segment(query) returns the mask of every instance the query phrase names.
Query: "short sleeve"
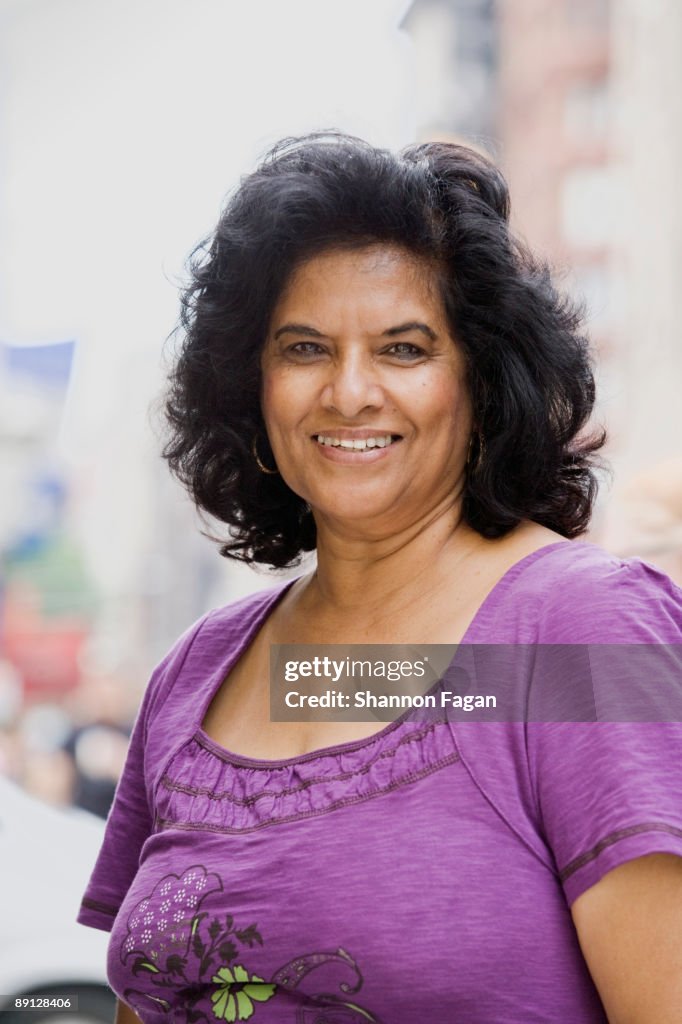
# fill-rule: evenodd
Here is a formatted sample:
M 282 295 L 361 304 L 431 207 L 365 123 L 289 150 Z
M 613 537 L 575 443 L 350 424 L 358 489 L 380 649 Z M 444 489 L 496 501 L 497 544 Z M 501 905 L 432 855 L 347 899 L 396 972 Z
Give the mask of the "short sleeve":
M 540 821 L 569 905 L 612 869 L 629 860 L 651 853 L 671 853 L 682 857 L 682 725 L 678 723 L 609 723 L 603 722 L 563 723 L 530 723 L 528 727 L 529 760 L 536 780 Z
M 614 560 L 606 572 L 597 572 L 581 581 L 566 579 L 564 595 L 549 602 L 548 618 L 563 625 L 543 632 L 542 641 L 586 645 L 580 654 L 575 650 L 577 665 L 587 651 L 600 721 L 528 722 L 527 746 L 530 775 L 534 785 L 540 824 L 553 856 L 569 904 L 612 869 L 627 861 L 652 853 L 671 853 L 682 857 L 682 719 L 679 700 L 682 633 L 682 592 L 665 574 L 635 559 L 621 562 Z M 663 692 L 676 699 L 660 699 Z
M 158 705 L 166 699 L 204 620 L 200 619 L 184 634 L 153 672 L 141 703 L 132 732 L 126 760 L 107 821 L 102 845 L 76 919 L 82 924 L 108 931 L 112 926 L 121 904 L 138 870 L 140 855 L 145 842 L 153 830 L 153 766 L 148 763 L 146 742 L 149 723 Z

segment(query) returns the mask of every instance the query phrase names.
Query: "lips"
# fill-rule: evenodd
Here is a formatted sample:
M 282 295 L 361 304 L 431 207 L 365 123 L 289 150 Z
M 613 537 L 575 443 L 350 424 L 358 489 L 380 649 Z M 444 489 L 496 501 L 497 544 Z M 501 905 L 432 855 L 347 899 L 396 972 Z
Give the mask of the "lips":
M 322 458 L 338 465 L 353 466 L 368 466 L 390 457 L 398 442 L 403 440 L 403 436 L 386 430 L 367 428 L 333 428 L 327 431 L 320 431 L 310 436 Z
M 400 435 L 374 433 L 364 437 L 358 436 L 351 437 L 332 434 L 318 434 L 313 437 L 319 445 L 335 448 L 339 448 L 351 451 L 364 451 L 376 448 L 386 448 L 400 439 Z

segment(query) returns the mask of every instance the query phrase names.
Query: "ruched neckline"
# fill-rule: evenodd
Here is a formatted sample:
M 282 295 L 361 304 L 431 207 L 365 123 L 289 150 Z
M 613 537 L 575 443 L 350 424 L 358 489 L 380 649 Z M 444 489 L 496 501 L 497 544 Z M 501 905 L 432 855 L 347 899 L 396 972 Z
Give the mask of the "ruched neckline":
M 301 758 L 278 762 L 248 762 L 223 753 L 215 744 L 198 734 L 186 742 L 171 760 L 161 780 L 157 793 L 157 828 L 206 829 L 219 832 L 243 832 L 314 816 L 386 794 L 401 786 L 413 783 L 437 770 L 459 760 L 450 731 L 444 722 L 390 722 L 391 727 L 358 742 L 314 752 Z

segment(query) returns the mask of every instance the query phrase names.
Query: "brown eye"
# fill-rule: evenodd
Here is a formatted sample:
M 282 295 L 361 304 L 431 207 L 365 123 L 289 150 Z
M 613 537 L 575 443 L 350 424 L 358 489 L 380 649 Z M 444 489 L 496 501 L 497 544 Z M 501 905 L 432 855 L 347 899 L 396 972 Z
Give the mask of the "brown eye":
M 313 357 L 324 353 L 324 349 L 317 343 L 310 341 L 305 341 L 294 344 L 287 349 L 287 352 L 294 356 L 299 356 L 304 358 L 309 357 Z
M 406 342 L 400 342 L 395 344 L 388 349 L 388 354 L 393 355 L 402 361 L 413 361 L 425 356 L 424 350 L 415 344 Z

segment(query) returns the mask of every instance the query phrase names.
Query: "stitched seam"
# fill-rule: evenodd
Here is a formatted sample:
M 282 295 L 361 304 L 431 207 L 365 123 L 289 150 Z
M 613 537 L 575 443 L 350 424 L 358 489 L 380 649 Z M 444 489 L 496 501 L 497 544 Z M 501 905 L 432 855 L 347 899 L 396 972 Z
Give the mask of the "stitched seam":
M 281 766 L 276 764 L 257 765 L 243 764 L 242 759 L 238 760 L 227 751 L 222 751 L 206 743 L 201 734 L 197 733 L 193 738 L 198 745 L 222 761 L 240 768 L 245 768 L 251 771 L 271 772 L 281 767 L 295 767 L 298 761 Z M 363 739 L 357 741 L 357 746 L 349 746 L 348 750 L 336 751 L 328 755 L 321 752 L 311 752 L 320 758 L 327 757 L 343 756 L 347 753 L 354 753 L 357 748 L 367 749 L 373 743 L 378 743 L 385 734 L 385 730 L 381 730 L 376 736 Z M 393 750 L 397 750 L 401 745 L 426 736 L 441 722 L 433 722 L 421 731 L 415 731 L 401 738 Z M 390 751 L 376 756 L 373 761 L 367 763 L 371 765 L 382 756 L 392 756 Z M 300 763 L 314 759 L 309 755 L 301 755 Z M 397 720 L 393 725 L 397 726 Z
M 459 738 L 458 732 L 455 728 L 455 723 L 450 722 L 454 747 L 459 751 L 462 763 L 473 785 L 494 813 L 510 832 L 537 860 L 542 866 L 548 869 L 557 877 L 557 868 L 551 851 L 537 831 L 537 826 L 533 822 L 534 834 L 539 840 L 544 850 L 539 850 L 524 832 L 523 823 L 519 824 L 518 819 L 505 807 L 504 800 L 500 801 L 495 792 L 495 787 L 493 783 L 492 792 L 488 782 L 480 780 L 477 773 L 472 768 L 468 760 L 468 754 Z M 545 851 L 547 856 L 542 856 Z
M 660 822 L 652 822 L 631 826 L 614 832 L 604 838 L 588 851 L 577 857 L 564 867 L 559 874 L 562 882 L 588 863 L 597 858 L 599 854 L 622 839 L 635 835 L 651 831 L 667 833 L 682 838 L 682 829 Z
M 376 757 L 361 768 L 331 776 L 315 776 L 302 782 L 300 786 L 291 787 L 281 790 L 265 790 L 252 796 L 244 798 L 236 797 L 226 791 L 217 791 L 202 787 L 194 787 L 171 779 L 165 774 L 161 781 L 166 789 L 192 796 L 205 796 L 213 800 L 226 800 L 240 806 L 249 806 L 266 797 L 288 796 L 305 790 L 316 784 L 340 781 L 345 781 L 353 777 L 366 774 L 382 759 L 394 758 L 400 746 L 409 742 L 418 741 L 428 734 L 434 726 L 419 733 L 414 733 L 402 739 L 392 750 L 380 753 Z
M 364 794 L 341 799 L 321 809 L 298 813 L 278 818 L 272 818 L 253 826 L 238 828 L 214 825 L 206 823 L 180 822 L 158 817 L 157 821 L 159 832 L 171 827 L 191 831 L 207 831 L 222 834 L 240 834 L 257 831 L 263 828 L 318 816 L 383 795 L 399 788 L 403 785 L 414 782 L 439 769 L 460 760 L 458 753 L 452 753 L 424 769 L 406 776 L 398 782 L 392 783 L 385 787 L 376 789 Z
M 175 686 L 199 635 L 202 631 L 210 618 L 214 615 L 215 610 L 212 610 L 201 619 L 182 658 L 180 663 L 165 687 L 163 703 L 169 698 Z M 144 726 L 144 748 L 146 753 L 149 729 L 161 696 L 157 691 L 147 710 Z M 155 817 L 156 798 L 161 781 L 160 777 L 151 787 L 151 805 L 149 809 Z M 172 750 L 165 762 L 163 771 L 165 772 L 175 756 L 184 745 L 185 740 L 176 749 Z M 143 764 L 146 777 L 146 758 L 143 758 Z
M 102 913 L 114 917 L 118 914 L 118 908 L 111 907 L 111 906 L 86 897 L 81 902 L 81 907 Z

